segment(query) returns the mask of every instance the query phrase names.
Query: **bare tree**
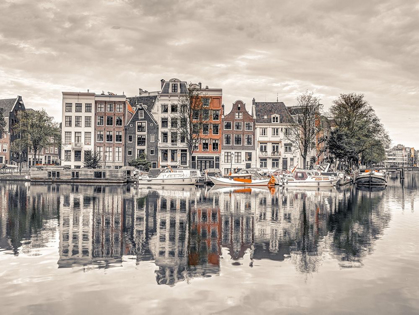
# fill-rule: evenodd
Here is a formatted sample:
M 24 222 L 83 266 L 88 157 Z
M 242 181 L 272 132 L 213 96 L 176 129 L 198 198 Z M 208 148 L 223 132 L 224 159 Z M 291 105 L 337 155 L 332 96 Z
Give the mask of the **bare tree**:
M 197 149 L 201 140 L 203 123 L 206 118 L 203 113 L 204 109 L 202 96 L 198 85 L 192 84 L 188 85 L 187 93 L 180 97 L 179 102 L 179 110 L 178 132 L 182 143 L 186 143 L 189 155 L 189 166 L 192 167 L 192 155 Z
M 322 109 L 322 104 L 319 103 L 319 99 L 314 96 L 312 92 L 305 92 L 297 97 L 297 101 L 298 105 L 291 108 L 290 110 L 294 120 L 289 131 L 286 135 L 286 137 L 300 153 L 300 155 L 303 159 L 304 167 L 306 167 L 307 158 L 310 151 L 316 146 L 316 138 L 319 138 L 322 129 L 321 116 L 320 110 Z

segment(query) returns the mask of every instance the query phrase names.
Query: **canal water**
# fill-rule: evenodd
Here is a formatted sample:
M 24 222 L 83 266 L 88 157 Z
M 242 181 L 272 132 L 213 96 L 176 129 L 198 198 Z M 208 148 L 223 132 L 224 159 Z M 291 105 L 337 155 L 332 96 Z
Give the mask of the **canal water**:
M 419 173 L 408 173 L 402 182 L 397 176 L 389 177 L 389 184 L 385 190 L 358 190 L 354 188 L 310 190 L 293 189 L 241 188 L 152 187 L 139 189 L 132 186 L 35 185 L 7 182 L 0 183 L 0 296 L 1 314 L 286 314 L 419 314 Z

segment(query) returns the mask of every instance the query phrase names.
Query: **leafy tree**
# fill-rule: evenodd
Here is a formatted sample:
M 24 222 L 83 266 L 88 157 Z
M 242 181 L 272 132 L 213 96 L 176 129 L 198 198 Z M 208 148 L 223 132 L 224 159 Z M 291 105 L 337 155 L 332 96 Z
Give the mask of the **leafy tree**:
M 316 145 L 316 141 L 320 136 L 323 127 L 321 114 L 322 104 L 319 103 L 319 99 L 314 96 L 312 92 L 305 92 L 297 97 L 297 101 L 298 105 L 290 109 L 294 121 L 289 129 L 289 131 L 286 136 L 288 140 L 292 142 L 293 146 L 297 148 L 303 160 L 304 167 L 306 167 L 307 158 L 310 152 Z
M 38 111 L 36 110 L 27 110 L 18 112 L 18 117 L 19 123 L 14 125 L 14 133 L 21 136 L 13 142 L 12 151 L 17 155 L 21 156 L 24 149 L 33 150 L 34 154 L 34 160 L 37 160 L 37 154 L 42 148 L 53 145 L 59 148 L 61 141 L 61 132 L 58 124 L 54 122 L 52 117 L 47 114 L 45 110 Z
M 352 93 L 350 94 L 341 94 L 339 98 L 334 101 L 330 111 L 331 111 L 337 127 L 328 141 L 329 151 L 338 158 L 347 160 L 351 163 L 356 162 L 360 159 L 365 163 L 376 163 L 382 161 L 385 157 L 384 148 L 389 144 L 390 140 L 388 135 L 372 107 L 364 99 L 364 95 Z
M 146 154 L 143 153 L 139 155 L 138 158 L 133 160 L 129 162 L 129 165 L 145 171 L 149 171 L 151 164 L 147 159 Z
M 89 168 L 95 169 L 100 167 L 100 163 L 101 159 L 100 153 L 95 151 L 89 150 L 84 152 L 86 153 L 85 154 L 84 167 Z
M 178 105 L 179 105 L 178 126 L 178 132 L 182 141 L 186 143 L 189 155 L 189 166 L 192 167 L 192 156 L 198 147 L 202 137 L 202 130 L 203 124 L 206 119 L 204 116 L 204 109 L 203 98 L 199 90 L 199 86 L 194 84 L 189 84 L 186 94 L 180 97 Z

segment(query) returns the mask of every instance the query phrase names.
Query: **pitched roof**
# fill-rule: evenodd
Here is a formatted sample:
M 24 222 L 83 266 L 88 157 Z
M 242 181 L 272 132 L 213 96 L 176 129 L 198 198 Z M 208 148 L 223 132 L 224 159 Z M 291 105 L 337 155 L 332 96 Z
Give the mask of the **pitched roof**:
M 170 83 L 180 83 L 180 93 L 182 94 L 186 94 L 187 92 L 187 85 L 185 81 L 181 81 L 176 79 L 172 79 L 168 81 L 165 81 L 161 92 L 163 94 L 167 94 L 171 93 L 170 88 Z
M 15 99 L 0 99 L 0 108 L 4 109 L 3 110 L 3 116 L 5 117 L 9 117 L 9 114 L 12 110 L 17 100 L 17 98 L 13 98 Z
M 283 102 L 254 102 L 255 107 L 256 119 L 256 123 L 271 123 L 271 115 L 276 114 L 280 116 L 280 123 L 293 123 L 293 120 L 287 108 Z
M 153 95 L 155 96 L 139 96 L 129 97 L 127 98 L 129 102 L 132 106 L 136 106 L 138 104 L 142 104 L 147 106 L 147 110 L 151 112 L 153 110 L 155 102 L 157 98 L 157 95 Z

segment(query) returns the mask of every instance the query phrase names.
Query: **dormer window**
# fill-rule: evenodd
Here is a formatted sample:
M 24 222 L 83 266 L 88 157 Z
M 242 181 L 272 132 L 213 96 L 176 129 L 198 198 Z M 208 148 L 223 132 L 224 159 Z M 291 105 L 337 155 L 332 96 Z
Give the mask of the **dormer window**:
M 272 115 L 271 118 L 272 123 L 279 123 L 279 115 Z
M 178 84 L 172 84 L 172 93 L 178 93 Z
M 237 107 L 239 111 L 241 110 L 241 106 L 242 105 L 238 104 L 238 107 Z

